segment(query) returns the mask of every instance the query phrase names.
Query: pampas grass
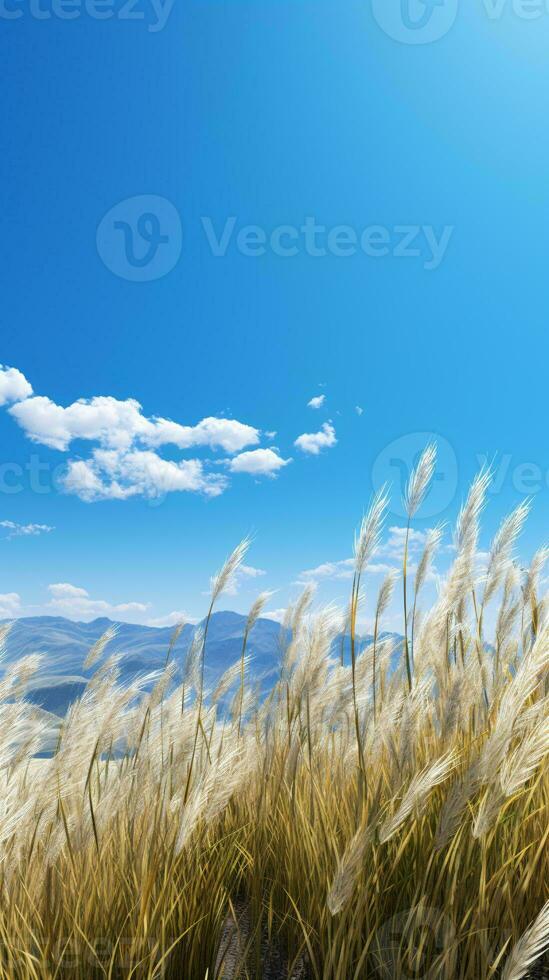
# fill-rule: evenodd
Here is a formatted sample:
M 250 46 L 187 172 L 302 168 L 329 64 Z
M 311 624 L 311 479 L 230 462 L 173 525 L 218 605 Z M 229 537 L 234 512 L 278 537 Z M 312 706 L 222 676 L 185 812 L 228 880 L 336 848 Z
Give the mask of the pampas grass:
M 458 519 L 454 559 L 433 606 L 421 614 L 417 599 L 442 539 L 439 527 L 429 534 L 413 587 L 412 642 L 408 642 L 407 588 L 405 584 L 404 644 L 382 634 L 395 582 L 392 574 L 371 601 L 375 611 L 375 640 L 361 649 L 357 625 L 366 568 L 382 538 L 387 499 L 384 490 L 374 498 L 356 537 L 354 577 L 348 609 L 313 609 L 314 591 L 308 587 L 287 613 L 280 637 L 280 675 L 265 696 L 252 685 L 249 639 L 269 596 L 259 595 L 248 617 L 240 655 L 210 692 L 205 685 L 208 627 L 214 605 L 242 563 L 249 542 L 237 547 L 215 579 L 205 622 L 184 650 L 180 626 L 174 632 L 163 670 L 121 685 L 119 652 L 107 657 L 108 632 L 89 653 L 95 675 L 59 725 L 53 755 L 39 758 L 52 744 L 51 719 L 24 699 L 40 660 L 31 656 L 8 668 L 0 681 L 0 978 L 38 980 L 113 978 L 215 980 L 224 976 L 261 977 L 265 943 L 278 947 L 290 977 L 295 963 L 310 980 L 428 977 L 443 980 L 521 980 L 548 945 L 549 820 L 548 723 L 549 620 L 540 582 L 547 552 L 540 548 L 526 574 L 515 565 L 513 551 L 528 508 L 518 508 L 495 535 L 485 576 L 478 578 L 479 523 L 491 475 L 483 471 L 475 481 Z M 226 973 L 221 945 L 238 906 L 249 924 L 240 972 Z M 417 514 L 435 469 L 434 447 L 428 447 L 405 495 L 410 519 Z M 486 645 L 486 608 L 494 604 L 495 647 Z M 349 661 L 339 635 L 350 631 Z M 414 575 L 405 554 L 403 578 Z M 9 631 L 1 629 L 0 643 L 9 643 Z

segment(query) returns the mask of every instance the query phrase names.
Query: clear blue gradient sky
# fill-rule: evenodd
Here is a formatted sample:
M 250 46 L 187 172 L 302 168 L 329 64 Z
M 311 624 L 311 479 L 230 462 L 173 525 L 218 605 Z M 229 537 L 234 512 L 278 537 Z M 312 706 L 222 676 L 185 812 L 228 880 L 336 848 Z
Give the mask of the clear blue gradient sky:
M 225 418 L 261 431 L 237 451 L 205 441 L 190 448 L 136 438 L 131 448 L 173 463 L 197 459 L 196 489 L 151 496 L 155 477 L 130 474 L 131 462 L 106 431 L 85 440 L 72 415 L 65 447 L 51 438 L 60 416 L 48 417 L 36 442 L 41 402 L 14 416 L 13 398 L 0 409 L 1 463 L 23 467 L 20 479 L 3 468 L 0 521 L 55 528 L 34 535 L 1 528 L 0 615 L 54 610 L 89 618 L 103 611 L 120 618 L 160 622 L 174 610 L 200 616 L 210 575 L 244 533 L 255 534 L 248 565 L 267 574 L 245 576 L 226 604 L 244 611 L 259 588 L 278 589 L 272 608 L 285 606 L 304 570 L 349 558 L 354 528 L 381 477 L 395 477 L 391 526 L 401 526 L 399 478 L 418 449 L 416 433 L 439 433 L 444 450 L 438 502 L 416 528 L 452 520 L 482 457 L 495 457 L 498 491 L 490 497 L 484 546 L 504 514 L 530 492 L 534 511 L 521 541 L 525 559 L 545 540 L 549 511 L 547 423 L 549 137 L 547 132 L 549 13 L 502 2 L 460 2 L 455 21 L 438 40 L 425 44 L 394 40 L 379 23 L 369 0 L 177 0 L 163 24 L 144 0 L 131 9 L 144 19 L 128 19 L 121 2 L 102 20 L 83 6 L 6 0 L 0 6 L 0 48 L 3 68 L 0 261 L 2 285 L 0 362 L 20 370 L 38 395 L 61 407 L 99 396 L 138 401 L 145 419 L 163 418 L 193 428 L 204 418 Z M 139 259 L 129 269 L 123 236 L 140 214 L 127 203 L 109 220 L 112 207 L 144 194 L 146 221 L 128 242 Z M 168 239 L 157 246 L 167 265 L 146 282 L 148 238 L 154 252 L 156 231 Z M 210 240 L 235 218 L 225 255 L 214 255 Z M 340 597 L 347 583 L 326 574 L 321 597 Z M 25 468 L 34 456 L 45 466 L 38 491 Z M 313 240 L 300 229 L 308 216 L 325 229 Z M 327 444 L 297 444 L 298 436 L 321 432 Z M 263 448 L 272 454 L 234 464 L 236 456 Z M 88 591 L 88 597 L 50 589 L 61 582 Z M 64 467 L 77 462 L 76 479 L 67 485 Z M 113 499 L 113 466 L 125 499 Z M 81 489 L 90 472 L 103 491 Z M 411 16 L 420 17 L 424 4 L 411 0 Z M 238 471 L 280 466 L 269 474 Z M 316 409 L 307 402 L 322 394 L 326 401 Z M 354 244 L 366 228 L 366 250 Z M 119 455 L 99 462 L 105 448 Z

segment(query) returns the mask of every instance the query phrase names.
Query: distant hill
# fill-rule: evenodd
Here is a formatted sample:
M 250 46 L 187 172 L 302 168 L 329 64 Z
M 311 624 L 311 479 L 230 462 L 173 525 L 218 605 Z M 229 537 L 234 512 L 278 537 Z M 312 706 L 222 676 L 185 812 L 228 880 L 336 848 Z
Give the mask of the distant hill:
M 37 653 L 45 657 L 42 669 L 33 679 L 27 697 L 45 710 L 60 715 L 64 714 L 69 704 L 80 695 L 93 671 L 84 670 L 84 662 L 91 647 L 114 623 L 106 618 L 98 618 L 89 623 L 74 622 L 65 618 L 44 616 L 17 619 L 7 637 L 3 665 L 12 663 L 24 656 Z M 106 650 L 106 655 L 120 653 L 121 682 L 128 683 L 137 676 L 163 668 L 173 631 L 172 627 L 156 628 L 120 622 L 117 635 Z M 231 611 L 220 611 L 211 616 L 206 649 L 206 682 L 211 685 L 224 670 L 238 659 L 241 653 L 246 617 Z M 281 626 L 273 620 L 261 618 L 257 622 L 249 638 L 247 649 L 252 658 L 251 672 L 267 689 L 277 675 L 280 659 Z M 196 626 L 186 625 L 173 651 L 173 660 L 182 665 Z M 361 644 L 367 643 L 372 637 L 360 637 Z
M 33 680 L 27 698 L 48 711 L 63 714 L 71 702 L 80 695 L 93 671 L 85 670 L 84 663 L 90 648 L 114 623 L 106 618 L 99 618 L 89 623 L 74 622 L 65 618 L 44 616 L 17 619 L 8 635 L 2 665 L 10 664 L 29 654 L 41 654 L 44 658 L 43 666 Z M 136 676 L 163 668 L 173 631 L 172 627 L 156 628 L 120 622 L 117 634 L 106 649 L 106 654 L 118 653 L 122 655 L 120 660 L 121 680 L 127 684 Z M 246 617 L 229 611 L 214 613 L 210 621 L 206 651 L 206 679 L 210 683 L 240 656 Z M 276 673 L 279 660 L 280 625 L 271 619 L 259 619 L 249 638 L 247 649 L 253 660 L 253 674 L 267 681 Z M 172 655 L 173 659 L 182 665 L 196 627 L 187 624 L 178 640 Z

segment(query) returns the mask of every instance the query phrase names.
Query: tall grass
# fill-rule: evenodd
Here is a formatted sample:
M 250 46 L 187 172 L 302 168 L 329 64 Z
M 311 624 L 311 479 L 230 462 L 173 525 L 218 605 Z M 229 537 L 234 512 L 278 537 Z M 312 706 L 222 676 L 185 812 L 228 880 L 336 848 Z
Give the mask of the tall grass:
M 246 551 L 240 545 L 215 580 L 207 621 L 186 655 L 182 684 L 175 686 L 175 644 L 161 673 L 121 687 L 117 655 L 106 657 L 106 640 L 90 653 L 97 672 L 62 724 L 53 758 L 37 759 L 48 733 L 42 716 L 23 700 L 28 677 L 40 666 L 37 658 L 26 658 L 7 670 L 0 684 L 0 858 L 0 976 L 7 978 L 178 978 L 202 980 L 231 975 L 261 977 L 265 942 L 285 950 L 288 976 L 298 962 L 314 980 L 427 977 L 457 980 L 519 980 L 543 954 L 549 941 L 548 877 L 548 717 L 549 615 L 539 585 L 546 554 L 540 550 L 526 574 L 518 570 L 512 553 L 527 510 L 515 511 L 494 540 L 485 576 L 479 581 L 477 554 L 480 516 L 490 478 L 483 472 L 475 482 L 458 520 L 454 560 L 432 608 L 420 615 L 418 593 L 441 539 L 438 529 L 427 538 L 428 554 L 420 561 L 409 622 L 410 563 L 407 548 L 403 565 L 404 644 L 383 634 L 383 620 L 395 581 L 385 582 L 375 608 L 375 642 L 360 649 L 357 628 L 365 571 L 382 534 L 386 495 L 376 497 L 357 534 L 350 614 L 344 618 L 331 607 L 312 615 L 310 590 L 290 610 L 281 640 L 281 674 L 266 700 L 248 685 L 247 644 L 266 597 L 261 597 L 249 616 L 241 656 L 211 693 L 206 690 L 207 628 L 215 602 Z M 222 962 L 224 928 L 234 907 L 247 909 L 246 960 L 239 973 Z M 431 447 L 407 493 L 410 518 L 416 514 L 435 466 Z M 344 621 L 350 623 L 350 663 L 342 663 L 338 638 Z M 496 625 L 494 645 L 487 646 L 484 623 L 493 603 Z

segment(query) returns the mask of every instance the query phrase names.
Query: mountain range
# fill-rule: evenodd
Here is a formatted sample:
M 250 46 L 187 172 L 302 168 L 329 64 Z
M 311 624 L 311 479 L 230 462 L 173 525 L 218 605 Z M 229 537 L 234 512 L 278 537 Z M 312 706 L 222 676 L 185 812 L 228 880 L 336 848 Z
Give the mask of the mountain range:
M 83 666 L 91 647 L 109 628 L 116 625 L 117 633 L 106 649 L 106 654 L 120 653 L 119 667 L 121 683 L 129 683 L 137 676 L 164 668 L 173 632 L 173 627 L 160 628 L 124 623 L 114 623 L 106 618 L 98 618 L 89 623 L 75 622 L 62 617 L 41 616 L 16 619 L 6 639 L 2 665 L 7 666 L 29 654 L 40 654 L 43 658 L 42 666 L 29 685 L 27 698 L 48 711 L 63 715 L 71 702 L 81 694 L 94 669 L 86 670 Z M 206 679 L 210 684 L 241 655 L 246 617 L 233 612 L 214 612 L 209 625 L 206 651 Z M 249 637 L 247 649 L 253 660 L 254 675 L 266 678 L 277 670 L 281 626 L 273 620 L 259 619 Z M 188 623 L 182 631 L 172 652 L 172 658 L 181 667 L 196 627 Z
M 63 715 L 72 701 L 79 697 L 96 667 L 88 671 L 83 665 L 93 644 L 112 626 L 117 625 L 117 632 L 104 654 L 121 654 L 119 665 L 121 682 L 127 684 L 138 676 L 164 667 L 173 632 L 173 627 L 160 628 L 124 623 L 115 624 L 108 618 L 99 618 L 87 623 L 77 622 L 61 617 L 40 616 L 16 619 L 6 638 L 2 666 L 7 666 L 30 654 L 42 654 L 43 664 L 28 686 L 27 700 L 56 715 Z M 237 661 L 241 654 L 246 617 L 230 610 L 213 613 L 209 625 L 205 658 L 206 685 L 212 685 L 225 669 Z M 273 620 L 260 617 L 250 634 L 246 650 L 252 657 L 250 671 L 266 690 L 277 675 L 280 661 L 281 626 Z M 180 671 L 197 626 L 187 624 L 182 631 L 172 652 L 172 657 Z M 372 638 L 364 635 L 359 641 L 363 645 Z

